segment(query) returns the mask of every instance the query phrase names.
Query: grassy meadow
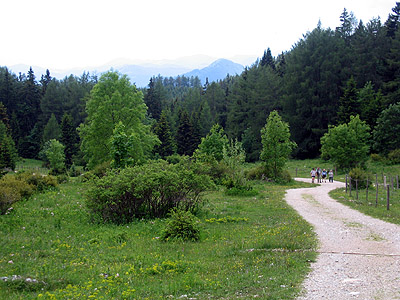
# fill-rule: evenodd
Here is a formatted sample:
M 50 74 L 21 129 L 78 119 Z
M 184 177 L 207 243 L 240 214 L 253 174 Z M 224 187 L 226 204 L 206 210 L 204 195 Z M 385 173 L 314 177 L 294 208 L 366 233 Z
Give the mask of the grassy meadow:
M 350 194 L 350 190 L 340 189 L 335 190 L 330 193 L 331 197 L 346 205 L 350 206 L 351 208 L 356 209 L 365 214 L 391 223 L 400 224 L 400 191 L 397 187 L 396 176 L 400 176 L 400 165 L 393 165 L 389 166 L 378 163 L 369 163 L 368 165 L 368 170 L 370 173 L 370 181 L 367 195 L 367 188 L 360 189 L 358 193 L 353 185 L 351 195 Z M 389 195 L 389 211 L 387 208 L 387 187 L 384 187 L 383 176 L 387 176 L 386 184 L 390 184 Z M 378 174 L 378 195 L 377 197 L 375 181 L 376 179 L 376 174 Z M 393 190 L 391 186 L 392 181 L 388 179 L 394 177 L 393 184 Z
M 205 204 L 198 216 L 202 225 L 202 237 L 200 242 L 163 242 L 158 238 L 166 223 L 166 219 L 139 220 L 124 226 L 97 224 L 92 223 L 85 205 L 85 186 L 79 180 L 59 185 L 58 189 L 35 195 L 28 200 L 16 203 L 7 215 L 0 215 L 0 299 L 175 299 L 179 298 L 206 299 L 292 299 L 299 293 L 301 284 L 309 269 L 309 265 L 316 257 L 314 250 L 317 242 L 311 226 L 283 201 L 285 189 L 310 186 L 304 183 L 292 183 L 285 186 L 255 181 L 253 186 L 259 192 L 257 196 L 247 197 L 225 196 L 222 190 L 212 191 L 204 195 Z

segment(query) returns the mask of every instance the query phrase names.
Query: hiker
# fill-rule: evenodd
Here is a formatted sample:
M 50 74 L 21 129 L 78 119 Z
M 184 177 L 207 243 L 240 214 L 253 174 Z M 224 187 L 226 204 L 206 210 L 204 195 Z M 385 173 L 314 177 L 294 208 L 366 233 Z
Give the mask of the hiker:
M 310 173 L 312 178 L 312 182 L 313 184 L 315 179 L 316 173 L 316 172 L 315 168 L 313 168 Z
M 329 182 L 332 182 L 333 184 L 333 170 L 331 169 L 328 174 L 329 178 Z
M 320 181 L 324 181 L 326 183 L 327 172 L 326 169 L 323 169 L 322 172 L 322 180 Z
M 318 167 L 316 171 L 317 179 L 317 183 L 320 183 L 321 181 L 320 177 L 321 175 L 321 169 Z

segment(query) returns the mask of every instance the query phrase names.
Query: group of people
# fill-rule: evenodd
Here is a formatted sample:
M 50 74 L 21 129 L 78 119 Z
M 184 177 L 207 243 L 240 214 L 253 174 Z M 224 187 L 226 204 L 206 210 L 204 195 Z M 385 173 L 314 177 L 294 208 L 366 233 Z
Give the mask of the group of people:
M 327 176 L 329 178 L 329 182 L 333 182 L 333 171 L 331 168 L 328 173 L 326 169 L 322 169 L 318 167 L 319 168 L 313 168 L 310 173 L 311 174 L 312 182 L 313 184 L 315 180 L 316 177 L 317 179 L 317 183 L 321 183 L 324 181 L 326 184 L 326 180 Z

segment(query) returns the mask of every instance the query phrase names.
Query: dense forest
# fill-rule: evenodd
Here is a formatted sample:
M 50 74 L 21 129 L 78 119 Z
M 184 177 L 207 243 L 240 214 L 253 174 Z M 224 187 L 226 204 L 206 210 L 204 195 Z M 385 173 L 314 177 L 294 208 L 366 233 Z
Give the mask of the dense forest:
M 305 34 L 290 50 L 273 57 L 269 47 L 259 59 L 237 76 L 228 76 L 221 81 L 202 84 L 198 78 L 156 76 L 150 79 L 148 87 L 140 91 L 148 108 L 146 122 L 163 143 L 156 146 L 153 152 L 156 157 L 164 157 L 174 153 L 191 155 L 214 124 L 219 123 L 230 138 L 236 138 L 243 143 L 249 161 L 258 161 L 262 147 L 260 132 L 270 112 L 276 110 L 289 123 L 292 139 L 298 144 L 292 155 L 297 158 L 311 158 L 320 155 L 320 139 L 328 130 L 329 126 L 348 122 L 351 115 L 357 115 L 370 126 L 372 134 L 380 117 L 400 100 L 400 5 L 398 1 L 384 24 L 378 17 L 365 24 L 345 9 L 340 16 L 340 26 L 334 29 L 324 28 L 319 23 L 314 30 Z M 0 67 L 0 117 L 7 128 L 7 132 L 14 142 L 19 156 L 26 158 L 40 158 L 41 151 L 49 140 L 56 139 L 65 145 L 67 164 L 86 164 L 80 150 L 79 136 L 76 129 L 86 120 L 85 101 L 99 79 L 85 72 L 81 77 L 70 76 L 60 80 L 52 77 L 49 71 L 38 80 L 31 68 L 26 74 L 13 74 L 5 67 Z M 378 153 L 389 150 L 381 143 L 372 144 L 372 151 Z M 395 149 L 400 147 L 398 141 L 390 146 Z

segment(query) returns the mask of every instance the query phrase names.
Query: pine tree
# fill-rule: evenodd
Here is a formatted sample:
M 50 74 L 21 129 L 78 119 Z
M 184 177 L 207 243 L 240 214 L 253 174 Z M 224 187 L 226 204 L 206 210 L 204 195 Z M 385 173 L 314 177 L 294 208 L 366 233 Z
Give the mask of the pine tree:
M 148 108 L 148 112 L 149 116 L 150 116 L 156 120 L 159 120 L 162 110 L 162 103 L 164 96 L 163 87 L 161 81 L 162 80 L 158 80 L 154 77 L 152 78 L 151 78 L 149 83 L 149 87 L 144 97 L 144 101 Z
M 350 122 L 350 116 L 355 116 L 360 114 L 360 105 L 358 99 L 358 91 L 356 87 L 356 82 L 353 76 L 348 80 L 343 96 L 340 99 L 339 104 L 339 108 L 337 116 L 339 124 L 345 124 Z
M 177 149 L 177 153 L 181 155 L 187 155 L 191 156 L 193 153 L 195 149 L 194 143 L 195 145 L 195 143 L 193 135 L 194 130 L 188 114 L 186 110 L 180 112 L 179 117 L 179 123 L 177 131 L 176 139 Z
M 61 135 L 60 142 L 65 146 L 64 150 L 65 156 L 65 162 L 67 167 L 70 167 L 72 164 L 74 155 L 76 155 L 78 151 L 78 145 L 79 137 L 76 129 L 73 124 L 72 118 L 69 114 L 65 114 L 62 119 L 61 124 Z
M 166 111 L 162 111 L 160 118 L 156 125 L 154 129 L 155 134 L 157 135 L 161 143 L 161 144 L 158 145 L 154 147 L 154 153 L 158 153 L 162 158 L 164 158 L 171 155 L 175 152 L 175 147 L 172 136 L 170 128 L 170 124 L 169 124 Z
M 50 140 L 53 139 L 59 140 L 61 135 L 61 130 L 57 120 L 54 114 L 51 114 L 51 116 L 43 130 L 43 143 L 45 143 Z
M 8 131 L 5 125 L 1 120 L 0 123 L 0 172 L 1 174 L 4 168 L 9 168 L 13 170 L 15 169 L 17 158 L 17 153 L 14 142 L 10 135 L 9 136 Z

